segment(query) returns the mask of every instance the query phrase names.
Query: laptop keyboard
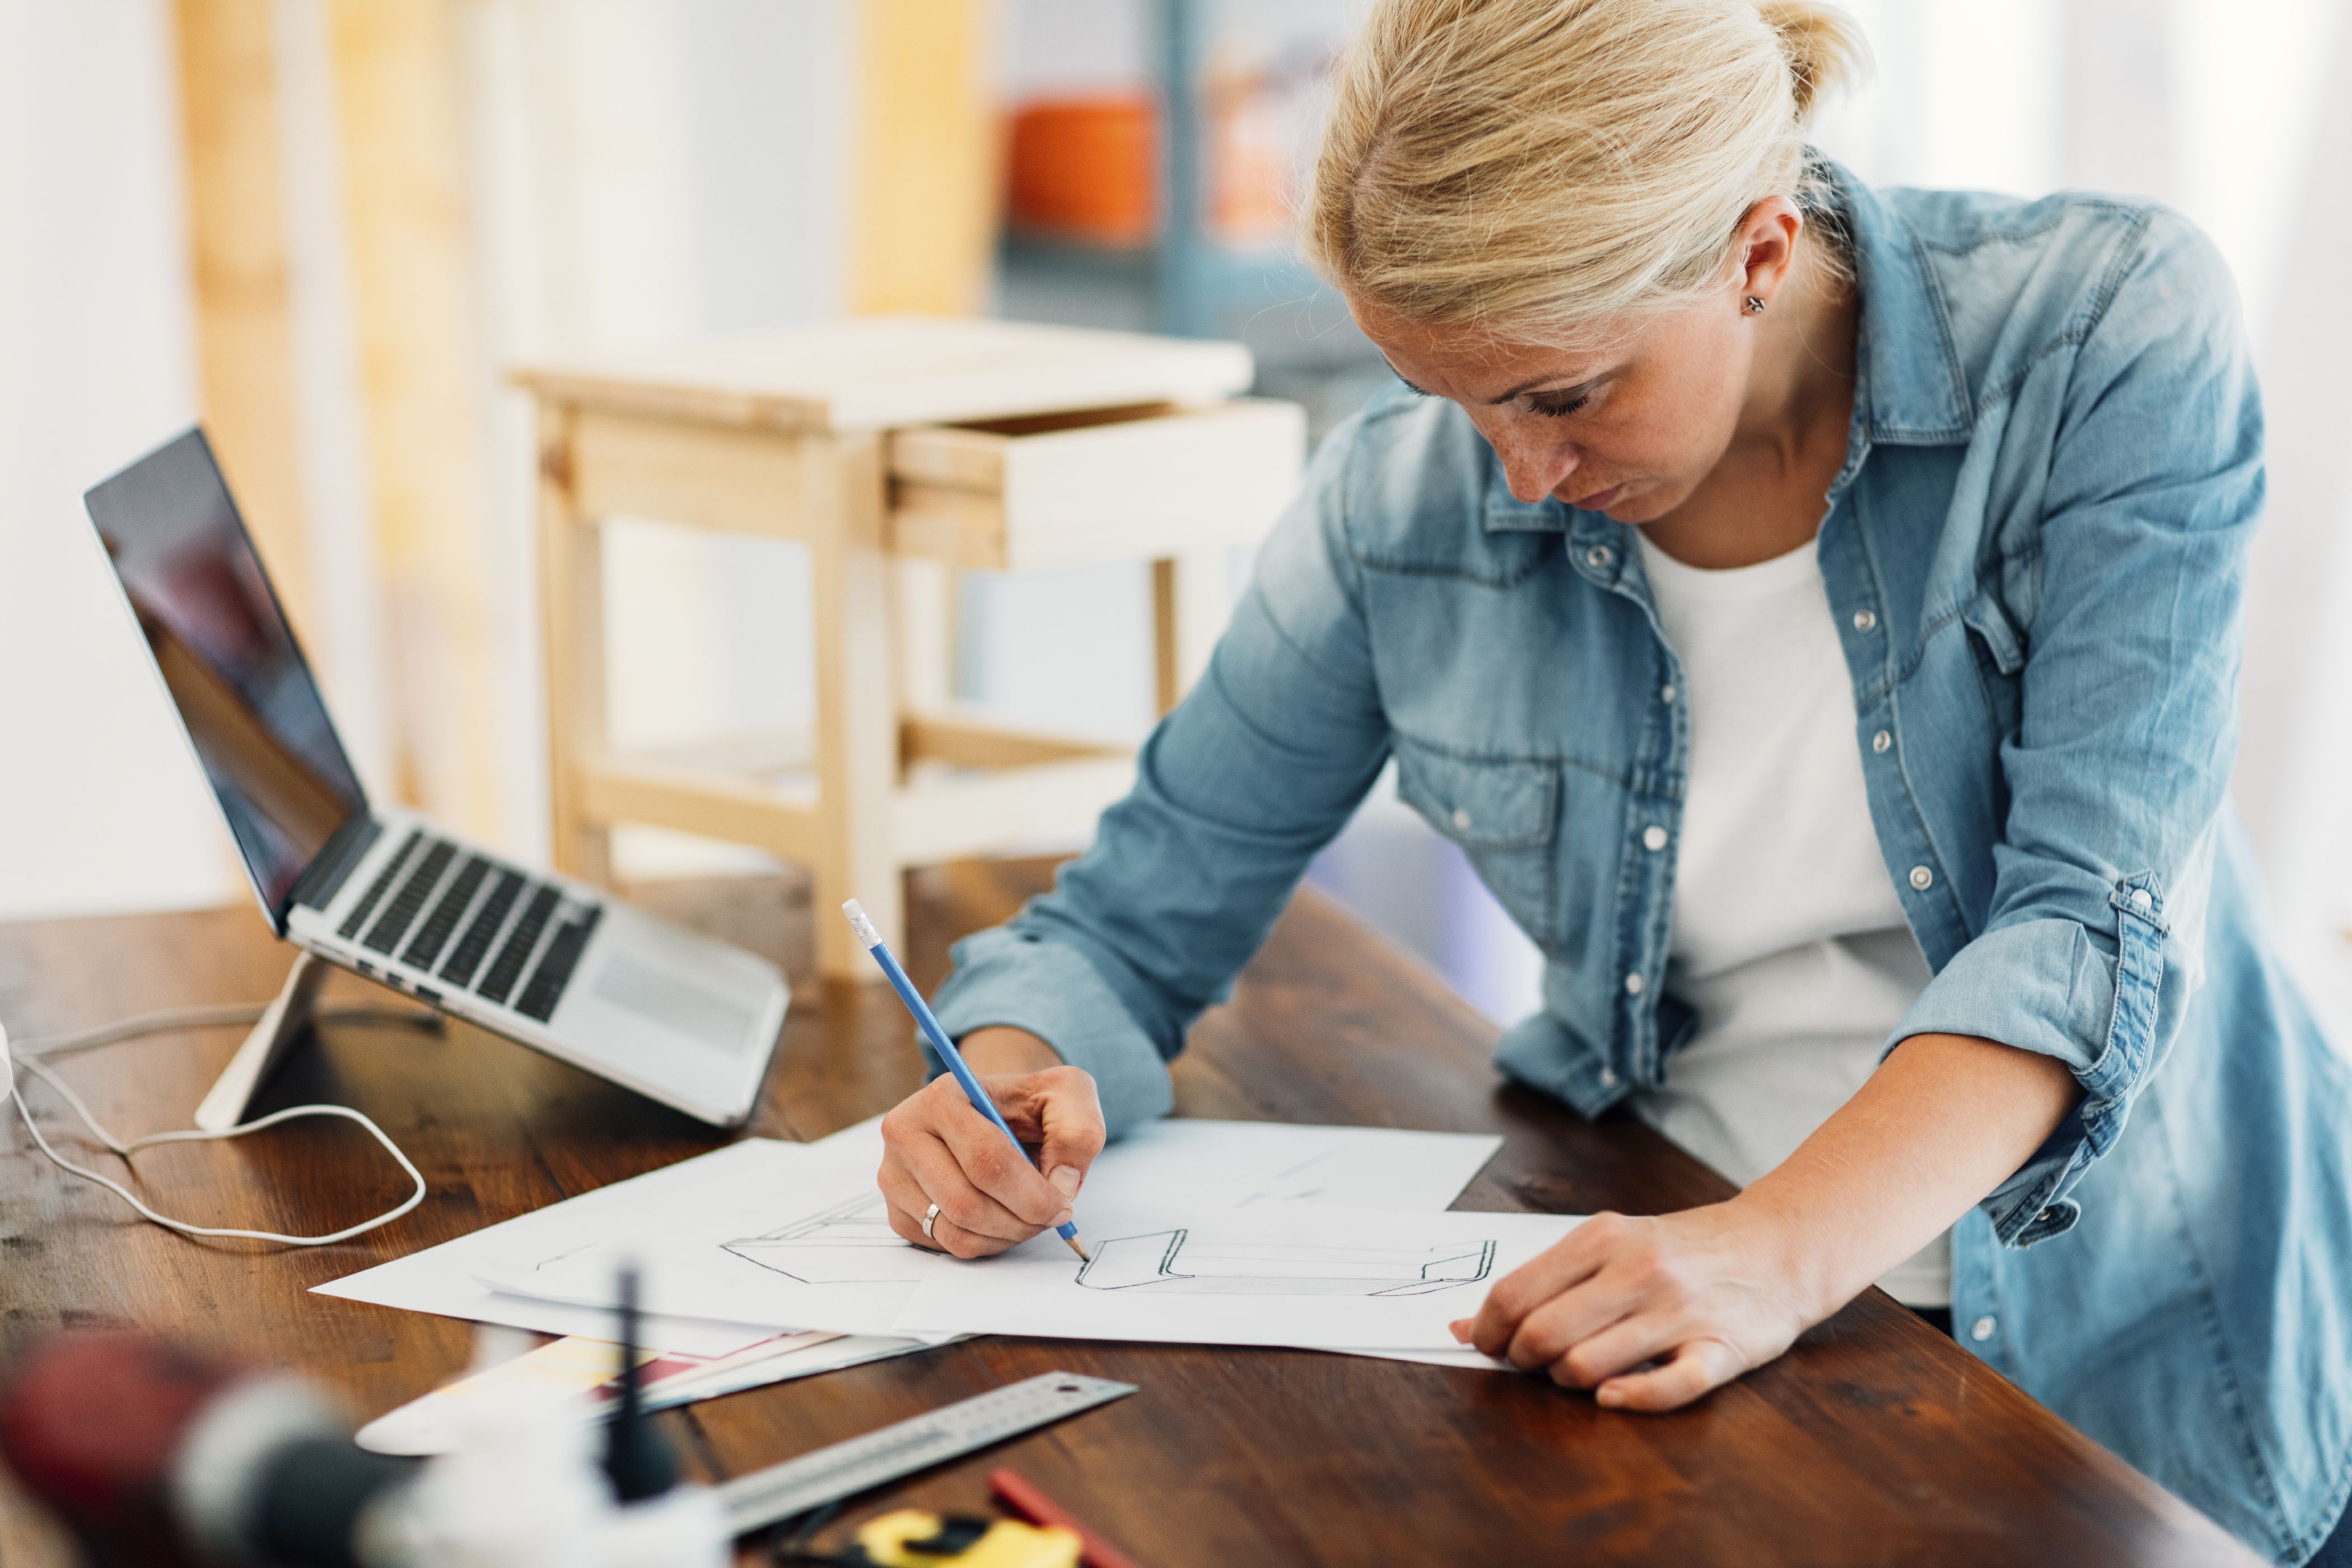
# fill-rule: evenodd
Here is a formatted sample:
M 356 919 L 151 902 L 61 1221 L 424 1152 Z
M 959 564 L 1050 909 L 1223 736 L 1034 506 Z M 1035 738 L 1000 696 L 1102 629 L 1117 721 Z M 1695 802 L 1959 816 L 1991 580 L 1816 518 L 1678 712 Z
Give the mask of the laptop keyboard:
M 491 890 L 473 916 L 441 972 L 441 977 L 458 988 L 469 988 L 491 945 L 529 880 L 520 873 L 500 868 Z
M 339 929 L 339 935 L 347 940 L 356 938 L 403 868 L 408 866 L 422 838 L 422 834 L 413 832 L 386 863 Z
M 397 944 L 437 886 L 457 848 L 446 840 L 431 840 L 415 867 L 403 879 L 382 913 L 362 939 L 362 945 L 390 956 Z
M 434 975 L 451 988 L 472 991 L 488 1003 L 506 1005 L 543 1024 L 551 1018 L 602 915 L 602 906 L 568 898 L 557 887 L 417 829 L 398 848 L 339 928 L 341 934 L 389 959 Z
M 430 912 L 417 925 L 402 956 L 404 963 L 419 969 L 432 969 L 490 868 L 487 858 L 469 854 L 457 874 L 434 903 Z
M 507 1001 L 561 897 L 553 888 L 538 886 L 477 990 L 488 1000 L 502 1004 Z

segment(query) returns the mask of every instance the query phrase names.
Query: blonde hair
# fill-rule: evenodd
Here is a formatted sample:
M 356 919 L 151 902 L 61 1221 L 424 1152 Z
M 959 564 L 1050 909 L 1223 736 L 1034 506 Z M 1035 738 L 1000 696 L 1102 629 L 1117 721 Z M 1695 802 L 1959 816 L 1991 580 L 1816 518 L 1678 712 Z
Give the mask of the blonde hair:
M 1816 103 L 1864 66 L 1866 51 L 1857 28 L 1839 9 L 1801 0 L 1380 0 L 1342 68 L 1305 205 L 1303 244 L 1308 261 L 1351 295 L 1419 323 L 1478 323 L 1522 336 L 1572 334 L 1694 298 L 1722 279 L 1739 220 L 1756 203 L 1778 193 L 1818 212 L 1823 195 L 1803 133 Z

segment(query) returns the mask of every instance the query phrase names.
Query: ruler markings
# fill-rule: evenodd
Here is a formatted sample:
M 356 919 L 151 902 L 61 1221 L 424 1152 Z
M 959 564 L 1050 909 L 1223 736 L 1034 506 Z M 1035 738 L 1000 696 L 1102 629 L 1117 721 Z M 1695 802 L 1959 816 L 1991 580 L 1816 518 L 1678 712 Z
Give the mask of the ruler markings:
M 950 1405 L 726 1482 L 719 1489 L 732 1529 L 738 1535 L 872 1488 L 1135 1392 L 1136 1385 L 1054 1372 Z

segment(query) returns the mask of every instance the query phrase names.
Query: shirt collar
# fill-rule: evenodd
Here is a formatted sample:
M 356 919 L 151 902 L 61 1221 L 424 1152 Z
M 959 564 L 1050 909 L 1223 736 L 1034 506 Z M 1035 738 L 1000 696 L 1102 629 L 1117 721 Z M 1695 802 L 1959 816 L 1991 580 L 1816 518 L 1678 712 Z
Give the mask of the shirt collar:
M 1871 418 L 1870 437 L 1876 443 L 1937 445 L 1965 441 L 1973 425 L 1973 409 L 1942 289 L 1928 260 L 1924 241 L 1906 219 L 1843 166 L 1823 159 L 1822 165 L 1833 185 L 1851 230 L 1862 303 L 1859 356 Z
M 1966 440 L 1973 423 L 1971 404 L 1940 284 L 1928 262 L 1923 241 L 1908 221 L 1842 165 L 1821 160 L 1849 227 L 1862 305 L 1857 351 L 1858 395 L 1867 410 L 1866 442 L 1938 446 Z M 1578 536 L 1614 532 L 1604 514 L 1580 512 L 1554 499 L 1525 503 L 1511 496 L 1500 463 L 1494 464 L 1486 496 L 1485 526 L 1487 531 L 1568 531 Z

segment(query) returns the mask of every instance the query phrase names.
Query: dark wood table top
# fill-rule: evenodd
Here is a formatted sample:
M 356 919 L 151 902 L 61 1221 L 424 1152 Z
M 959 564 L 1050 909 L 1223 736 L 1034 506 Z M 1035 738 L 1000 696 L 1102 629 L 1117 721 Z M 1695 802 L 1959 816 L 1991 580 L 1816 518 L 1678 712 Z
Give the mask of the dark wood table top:
M 903 1503 L 984 1512 L 987 1468 L 1010 1461 L 1144 1564 L 1517 1563 L 2158 1564 L 2255 1561 L 2221 1531 L 1885 1298 L 1871 1291 L 1764 1369 L 1672 1415 L 1611 1413 L 1544 1380 L 1315 1352 L 991 1338 L 711 1401 L 661 1416 L 694 1474 L 723 1479 L 1044 1371 L 1068 1370 L 1139 1384 L 1140 1394 L 858 1502 L 852 1519 Z M 414 1397 L 463 1368 L 471 1344 L 465 1323 L 307 1294 L 308 1287 L 718 1145 L 713 1131 L 540 1055 L 461 1025 L 444 1036 L 339 1025 L 297 1052 L 264 1093 L 266 1105 L 337 1100 L 373 1116 L 425 1171 L 432 1194 L 414 1215 L 351 1244 L 310 1250 L 190 1243 L 137 1221 L 110 1194 L 50 1168 L 18 1131 L 0 1139 L 0 1333 L 11 1353 L 58 1327 L 131 1323 L 297 1368 L 339 1391 L 362 1420 Z M 1495 1031 L 1430 974 L 1311 891 L 1298 897 L 1233 995 L 1201 1022 L 1175 1077 L 1180 1114 L 1502 1133 L 1504 1147 L 1460 1203 L 1468 1209 L 1661 1212 L 1719 1198 L 1727 1184 L 1627 1117 L 1591 1121 L 1498 1078 L 1487 1060 Z M 19 1038 L 51 1034 L 167 1005 L 267 998 L 291 961 L 250 909 L 0 925 L 0 1016 Z M 328 1230 L 398 1201 L 404 1180 L 357 1129 L 308 1122 L 236 1144 L 168 1147 L 140 1157 L 140 1177 L 165 1212 L 290 1231 Z M 810 1140 L 885 1109 L 920 1081 L 908 1019 L 887 989 L 803 985 L 752 1131 Z M 238 1036 L 217 1030 L 109 1047 L 62 1068 L 118 1132 L 183 1126 Z M 911 878 L 910 968 L 927 987 L 943 976 L 950 937 L 999 919 L 1048 874 L 1038 863 L 959 866 Z M 779 878 L 646 895 L 806 972 L 810 922 L 804 889 Z M 54 1534 L 0 1492 L 0 1563 L 62 1562 Z M 383 1000 L 362 983 L 339 976 L 333 995 Z M 37 1085 L 27 1096 L 53 1126 L 62 1114 Z

